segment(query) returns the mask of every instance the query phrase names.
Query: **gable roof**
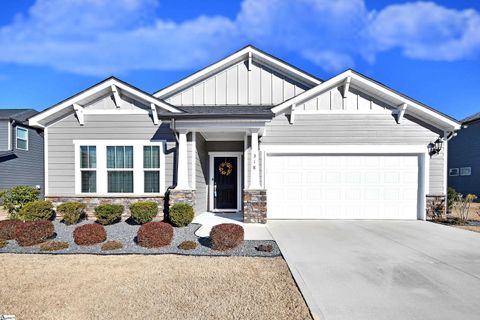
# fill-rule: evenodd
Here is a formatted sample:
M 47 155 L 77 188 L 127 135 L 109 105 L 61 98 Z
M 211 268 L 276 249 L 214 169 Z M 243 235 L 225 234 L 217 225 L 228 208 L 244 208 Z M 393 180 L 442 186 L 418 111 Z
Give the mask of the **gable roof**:
M 153 96 L 162 99 L 173 95 L 179 91 L 190 86 L 195 83 L 204 79 L 236 63 L 250 59 L 250 58 L 274 69 L 279 70 L 284 74 L 289 75 L 310 86 L 314 86 L 320 84 L 322 80 L 288 63 L 265 52 L 251 45 L 248 45 L 223 59 L 208 66 L 154 93 Z
M 308 100 L 328 90 L 346 84 L 347 78 L 351 85 L 356 87 L 363 91 L 381 99 L 393 106 L 407 105 L 407 113 L 412 114 L 427 122 L 429 122 L 441 128 L 451 130 L 458 130 L 461 126 L 459 122 L 455 119 L 401 93 L 379 82 L 351 69 L 349 69 L 341 73 L 314 87 L 272 108 L 273 113 L 278 114 L 282 112 L 293 105 L 299 104 Z
M 174 113 L 181 113 L 182 111 L 167 103 L 154 97 L 148 93 L 133 86 L 115 77 L 110 77 L 72 96 L 51 107 L 46 109 L 35 116 L 29 119 L 29 124 L 33 126 L 42 127 L 46 124 L 41 122 L 46 120 L 58 114 L 60 115 L 73 110 L 73 104 L 81 104 L 88 103 L 99 97 L 104 95 L 109 92 L 112 92 L 112 86 L 114 86 L 118 89 L 138 99 L 154 105 L 166 111 Z
M 18 122 L 23 123 L 30 117 L 38 113 L 39 112 L 33 109 L 0 109 L 0 120 L 14 120 Z
M 480 112 L 478 112 L 465 118 L 460 121 L 462 124 L 467 125 L 477 121 L 478 120 L 480 120 Z

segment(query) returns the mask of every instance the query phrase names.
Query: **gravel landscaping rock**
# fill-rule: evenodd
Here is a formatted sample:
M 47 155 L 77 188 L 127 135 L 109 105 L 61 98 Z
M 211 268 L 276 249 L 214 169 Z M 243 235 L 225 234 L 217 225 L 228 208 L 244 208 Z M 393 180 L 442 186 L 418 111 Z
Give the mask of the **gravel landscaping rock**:
M 238 247 L 230 250 L 222 251 L 216 251 L 210 248 L 209 238 L 200 238 L 195 235 L 195 231 L 200 228 L 200 224 L 191 224 L 186 227 L 174 228 L 173 239 L 171 245 L 159 248 L 144 248 L 136 244 L 135 239 L 138 230 L 140 226 L 123 221 L 105 227 L 107 234 L 107 240 L 114 240 L 121 241 L 125 247 L 112 251 L 101 251 L 102 243 L 91 246 L 79 246 L 73 242 L 73 231 L 77 226 L 95 222 L 89 221 L 83 221 L 75 225 L 67 225 L 58 221 L 54 221 L 55 237 L 49 240 L 62 241 L 69 243 L 69 248 L 52 252 L 41 252 L 38 245 L 29 247 L 21 247 L 17 245 L 16 241 L 12 240 L 8 242 L 7 246 L 0 248 L 0 253 L 27 253 L 50 254 L 92 254 L 107 255 L 130 254 L 171 254 L 205 256 L 247 256 L 270 257 L 279 256 L 281 253 L 275 241 L 245 241 Z M 196 249 L 190 250 L 182 250 L 176 247 L 185 240 L 197 241 L 199 244 Z M 256 247 L 261 244 L 271 244 L 273 248 L 272 252 L 257 251 Z

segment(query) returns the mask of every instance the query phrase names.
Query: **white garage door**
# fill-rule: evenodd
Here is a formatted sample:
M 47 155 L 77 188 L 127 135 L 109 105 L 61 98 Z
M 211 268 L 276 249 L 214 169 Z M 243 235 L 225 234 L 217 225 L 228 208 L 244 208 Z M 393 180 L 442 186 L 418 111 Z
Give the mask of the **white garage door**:
M 417 219 L 417 210 L 419 161 L 418 156 L 412 155 L 370 155 L 268 155 L 266 166 L 266 178 L 268 213 L 268 219 Z

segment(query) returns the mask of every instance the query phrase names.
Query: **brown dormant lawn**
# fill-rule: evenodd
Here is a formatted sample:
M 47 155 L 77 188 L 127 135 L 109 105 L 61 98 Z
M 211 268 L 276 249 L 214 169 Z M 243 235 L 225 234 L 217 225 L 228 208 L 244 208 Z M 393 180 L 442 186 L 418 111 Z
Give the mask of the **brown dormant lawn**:
M 140 255 L 108 256 L 82 255 L 42 255 L 0 254 L 0 314 L 14 314 L 19 319 L 181 319 L 311 319 L 308 309 L 292 278 L 285 261 L 281 258 L 221 257 L 193 257 L 169 255 L 144 256 Z

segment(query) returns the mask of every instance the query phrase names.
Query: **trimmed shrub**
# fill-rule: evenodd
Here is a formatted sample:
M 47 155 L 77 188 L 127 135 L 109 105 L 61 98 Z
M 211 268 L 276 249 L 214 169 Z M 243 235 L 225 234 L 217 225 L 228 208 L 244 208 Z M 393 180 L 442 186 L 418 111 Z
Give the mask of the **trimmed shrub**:
M 226 250 L 234 248 L 241 244 L 244 238 L 244 231 L 243 227 L 237 224 L 229 223 L 215 225 L 211 230 L 210 235 L 210 242 L 212 249 L 217 250 Z
M 455 202 L 456 201 L 458 196 L 458 192 L 453 188 L 452 187 L 448 187 L 447 192 L 447 210 L 449 213 L 452 212 Z
M 2 197 L 3 207 L 7 210 L 9 214 L 11 219 L 15 219 L 18 212 L 22 209 L 25 204 L 38 200 L 38 198 L 40 191 L 34 187 L 28 186 L 16 186 L 12 188 L 2 192 L 1 197 Z
M 123 248 L 123 243 L 119 241 L 115 240 L 105 242 L 101 247 L 101 250 L 106 251 L 115 250 Z
M 173 225 L 177 227 L 182 227 L 186 226 L 191 223 L 194 217 L 194 210 L 192 206 L 188 204 L 184 203 L 177 203 L 170 207 L 169 210 L 169 220 L 172 224 Z
M 62 215 L 63 216 L 63 220 L 65 224 L 70 225 L 78 223 L 83 216 L 84 216 L 86 205 L 82 203 L 78 202 L 68 202 L 60 204 L 57 208 L 57 213 Z
M 270 244 L 262 244 L 258 245 L 255 249 L 258 251 L 263 252 L 272 252 L 273 248 L 274 247 Z
M 124 210 L 124 206 L 123 205 L 115 204 L 101 204 L 95 208 L 95 213 L 97 220 L 97 222 L 103 225 L 107 225 L 112 224 L 120 220 L 122 214 Z
M 40 251 L 56 251 L 66 249 L 70 246 L 69 245 L 67 242 L 57 241 L 49 241 L 42 243 L 40 246 Z
M 0 239 L 0 248 L 3 248 L 7 246 L 8 245 L 8 241 L 6 240 Z
M 17 225 L 22 223 L 21 221 L 17 220 L 3 220 L 5 221 L 0 221 L 0 240 L 11 240 L 15 239 L 15 232 Z
M 144 224 L 151 221 L 158 213 L 158 203 L 151 201 L 142 201 L 131 204 L 129 207 L 131 214 L 132 219 L 138 224 Z
M 24 221 L 32 221 L 47 220 L 51 219 L 54 215 L 53 204 L 49 201 L 41 200 L 38 200 L 25 204 L 18 214 L 17 218 Z
M 197 246 L 197 242 L 193 241 L 184 241 L 178 245 L 178 248 L 184 250 L 192 250 L 196 248 Z
M 76 227 L 73 233 L 74 238 L 74 242 L 78 245 L 86 246 L 91 245 L 97 244 L 106 241 L 106 233 L 105 229 L 102 225 L 96 224 L 86 224 L 81 226 Z
M 30 246 L 44 242 L 49 238 L 51 238 L 54 234 L 54 226 L 52 222 L 47 220 L 42 220 L 38 221 L 28 221 L 17 225 L 15 234 L 15 238 L 19 246 Z
M 137 242 L 140 246 L 149 248 L 165 246 L 170 244 L 172 240 L 173 236 L 173 227 L 167 223 L 161 222 L 148 222 L 140 227 L 137 234 Z

